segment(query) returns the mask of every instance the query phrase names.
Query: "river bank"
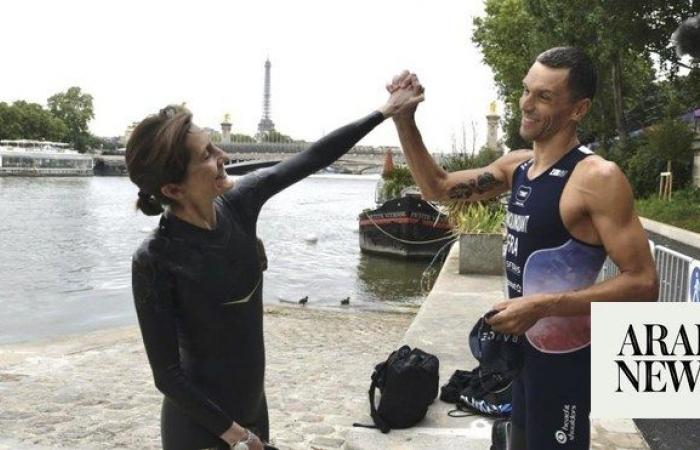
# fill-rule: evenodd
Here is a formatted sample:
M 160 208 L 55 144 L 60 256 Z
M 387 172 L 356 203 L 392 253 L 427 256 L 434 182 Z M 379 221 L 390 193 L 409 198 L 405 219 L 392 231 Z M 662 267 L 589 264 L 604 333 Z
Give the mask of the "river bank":
M 159 420 L 161 394 L 154 388 L 138 328 L 131 326 L 60 338 L 50 341 L 0 346 L 0 450 L 52 448 L 91 449 L 125 448 L 160 449 Z M 265 330 L 267 354 L 266 389 L 270 408 L 271 438 L 281 449 L 340 448 L 353 422 L 363 418 L 355 416 L 367 403 L 366 394 L 373 366 L 389 354 L 413 320 L 413 314 L 374 312 L 351 313 L 315 310 L 296 307 L 265 306 Z

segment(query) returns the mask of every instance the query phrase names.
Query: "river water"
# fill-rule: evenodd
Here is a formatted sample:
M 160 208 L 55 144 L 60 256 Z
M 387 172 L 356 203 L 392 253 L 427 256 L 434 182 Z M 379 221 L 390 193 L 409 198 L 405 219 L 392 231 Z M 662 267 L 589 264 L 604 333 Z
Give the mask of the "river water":
M 159 218 L 144 216 L 133 209 L 137 190 L 126 177 L 88 177 L 84 178 L 0 178 L 0 343 L 16 342 L 136 323 L 131 294 L 131 254 L 156 225 Z M 429 262 L 411 262 L 361 254 L 359 250 L 357 217 L 363 208 L 372 207 L 377 176 L 318 175 L 305 179 L 272 198 L 264 207 L 259 220 L 258 233 L 265 243 L 269 264 L 265 277 L 264 298 L 265 303 L 293 302 L 308 295 L 308 307 L 341 308 L 340 300 L 350 296 L 351 310 L 415 307 L 422 302 L 421 277 Z

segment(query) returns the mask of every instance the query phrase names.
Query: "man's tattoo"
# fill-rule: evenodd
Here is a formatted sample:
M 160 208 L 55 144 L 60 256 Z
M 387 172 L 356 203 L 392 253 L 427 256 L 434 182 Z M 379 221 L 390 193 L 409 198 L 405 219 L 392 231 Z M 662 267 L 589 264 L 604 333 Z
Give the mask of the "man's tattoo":
M 501 185 L 503 181 L 497 180 L 491 172 L 485 172 L 482 174 L 478 175 L 476 179 L 471 179 L 456 185 L 449 189 L 448 194 L 448 198 L 455 200 L 468 200 L 475 194 L 483 194 Z

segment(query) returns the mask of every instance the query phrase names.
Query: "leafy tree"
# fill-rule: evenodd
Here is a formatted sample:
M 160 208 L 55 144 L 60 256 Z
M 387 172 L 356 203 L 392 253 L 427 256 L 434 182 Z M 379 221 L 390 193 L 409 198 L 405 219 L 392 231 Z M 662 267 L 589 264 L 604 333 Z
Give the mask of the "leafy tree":
M 484 17 L 475 19 L 472 40 L 481 48 L 484 60 L 493 70 L 499 93 L 506 103 L 504 127 L 507 146 L 518 149 L 524 145 L 518 134 L 520 115 L 517 101 L 521 90 L 521 80 L 537 54 L 553 46 L 574 45 L 582 48 L 591 56 L 599 75 L 598 94 L 594 100 L 594 108 L 580 130 L 585 141 L 592 140 L 606 141 L 617 135 L 623 142 L 627 140 L 628 129 L 649 123 L 649 114 L 659 117 L 663 96 L 654 82 L 658 75 L 655 66 L 668 78 L 674 80 L 682 64 L 669 43 L 670 35 L 682 19 L 700 12 L 700 2 L 689 2 L 685 0 L 647 0 L 643 2 L 627 2 L 616 0 L 570 0 L 566 2 L 555 0 L 486 0 Z
M 82 92 L 79 87 L 71 87 L 65 92 L 57 93 L 48 99 L 48 105 L 51 112 L 65 123 L 68 128 L 68 137 L 70 141 L 77 150 L 84 152 L 90 141 L 90 134 L 88 128 L 89 121 L 94 118 L 93 103 L 93 99 L 92 95 Z
M 237 143 L 255 143 L 256 141 L 254 138 L 248 135 L 239 133 L 236 133 L 231 135 L 231 141 Z
M 687 187 L 692 181 L 693 157 L 692 143 L 695 136 L 686 123 L 671 118 L 667 118 L 645 130 L 642 136 L 631 139 L 625 144 L 619 141 L 608 148 L 601 149 L 598 153 L 607 159 L 617 163 L 627 176 L 633 189 L 635 197 L 641 198 L 653 195 L 659 190 L 659 173 L 669 170 L 669 165 L 673 171 L 674 189 Z
M 0 102 L 0 139 L 28 139 L 39 140 L 60 141 L 64 140 L 68 131 L 66 126 L 62 121 L 40 105 L 35 103 L 30 103 L 23 101 L 17 101 L 10 105 L 4 102 Z
M 441 165 L 446 171 L 451 172 L 476 168 L 484 167 L 499 158 L 500 153 L 483 146 L 479 152 L 479 153 L 473 156 L 465 153 L 453 154 L 446 157 L 441 161 Z
M 522 0 L 485 0 L 485 16 L 475 18 L 472 40 L 482 51 L 484 62 L 492 68 L 499 94 L 504 100 L 506 105 L 504 121 L 505 143 L 509 148 L 523 148 L 529 145 L 519 136 L 520 112 L 518 102 L 522 89 L 522 79 L 536 56 L 547 44 L 540 42 L 542 35 L 530 31 L 535 28 L 535 18 L 528 13 Z
M 650 129 L 648 133 L 648 143 L 654 153 L 661 159 L 667 161 L 667 170 L 672 171 L 673 163 L 682 164 L 693 159 L 694 152 L 692 147 L 695 136 L 686 123 L 672 118 L 667 118 Z
M 271 130 L 261 135 L 261 142 L 284 143 L 292 143 L 295 141 L 291 137 L 283 134 L 275 130 Z
M 121 137 L 103 137 L 97 136 L 90 134 L 86 141 L 88 148 L 93 149 L 100 149 L 104 152 L 112 152 L 116 150 L 121 147 L 120 143 Z

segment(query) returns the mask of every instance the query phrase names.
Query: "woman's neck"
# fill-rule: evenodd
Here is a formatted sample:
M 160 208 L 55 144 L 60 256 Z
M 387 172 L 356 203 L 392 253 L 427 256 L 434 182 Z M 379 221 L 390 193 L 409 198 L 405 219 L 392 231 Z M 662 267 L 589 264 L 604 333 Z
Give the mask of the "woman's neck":
M 190 203 L 185 205 L 177 207 L 171 207 L 170 212 L 180 219 L 197 227 L 209 230 L 215 230 L 217 221 L 216 218 L 216 211 L 213 203 L 203 204 L 199 204 Z

